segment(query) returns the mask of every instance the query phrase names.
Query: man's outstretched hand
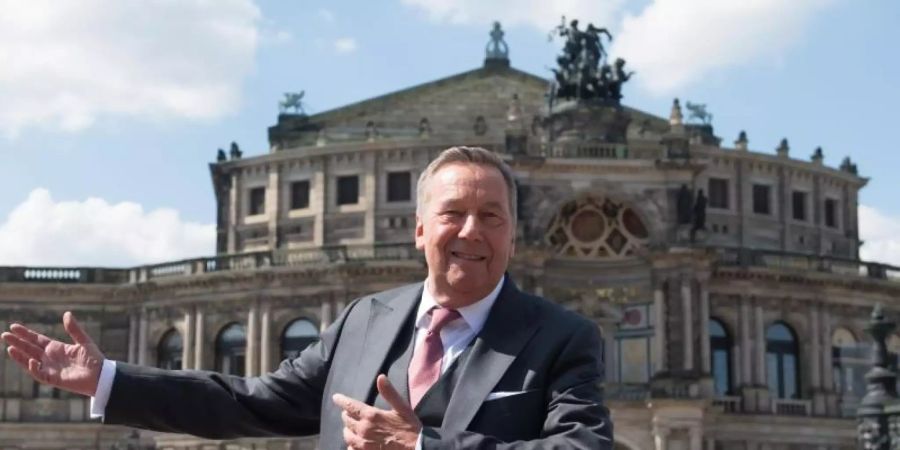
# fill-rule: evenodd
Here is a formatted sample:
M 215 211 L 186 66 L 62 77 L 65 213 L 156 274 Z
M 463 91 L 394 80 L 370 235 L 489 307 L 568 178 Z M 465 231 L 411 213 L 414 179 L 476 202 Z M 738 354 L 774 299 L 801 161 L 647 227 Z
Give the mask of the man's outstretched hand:
M 344 424 L 343 437 L 349 449 L 358 450 L 406 450 L 415 449 L 419 434 L 422 428 L 422 424 L 410 406 L 389 382 L 386 376 L 382 374 L 377 377 L 376 384 L 379 394 L 391 405 L 392 410 L 383 410 L 369 405 L 341 394 L 335 394 L 332 399 L 335 404 L 342 409 L 342 419 Z
M 88 396 L 95 396 L 102 367 L 104 356 L 94 342 L 81 328 L 71 312 L 65 312 L 63 316 L 63 326 L 74 343 L 70 344 L 51 339 L 20 324 L 11 324 L 9 332 L 3 332 L 0 337 L 8 346 L 7 351 L 11 358 L 32 376 L 36 380 L 42 383 L 52 385 L 64 390 Z

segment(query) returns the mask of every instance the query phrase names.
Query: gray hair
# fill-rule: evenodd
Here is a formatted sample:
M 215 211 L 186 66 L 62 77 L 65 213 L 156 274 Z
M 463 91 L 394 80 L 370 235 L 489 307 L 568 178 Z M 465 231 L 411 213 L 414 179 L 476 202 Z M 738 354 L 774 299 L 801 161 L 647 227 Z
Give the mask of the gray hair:
M 429 164 L 420 175 L 417 186 L 417 201 L 416 214 L 420 216 L 424 210 L 427 185 L 438 170 L 445 165 L 458 162 L 482 165 L 495 168 L 501 173 L 507 187 L 508 195 L 508 204 L 514 232 L 516 227 L 517 213 L 517 192 L 515 180 L 512 170 L 496 153 L 480 147 L 453 146 L 443 151 L 433 160 Z

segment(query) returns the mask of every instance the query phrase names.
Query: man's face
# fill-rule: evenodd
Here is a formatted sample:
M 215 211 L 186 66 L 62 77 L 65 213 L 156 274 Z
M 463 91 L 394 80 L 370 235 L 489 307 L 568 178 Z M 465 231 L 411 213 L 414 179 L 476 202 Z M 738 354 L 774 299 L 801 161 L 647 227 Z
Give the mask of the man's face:
M 491 292 L 503 275 L 514 250 L 514 230 L 508 199 L 508 190 L 500 171 L 490 166 L 467 163 L 451 163 L 441 167 L 433 176 L 426 187 L 424 204 L 416 219 L 416 247 L 425 252 L 430 278 L 436 301 L 444 307 L 458 308 L 476 302 Z

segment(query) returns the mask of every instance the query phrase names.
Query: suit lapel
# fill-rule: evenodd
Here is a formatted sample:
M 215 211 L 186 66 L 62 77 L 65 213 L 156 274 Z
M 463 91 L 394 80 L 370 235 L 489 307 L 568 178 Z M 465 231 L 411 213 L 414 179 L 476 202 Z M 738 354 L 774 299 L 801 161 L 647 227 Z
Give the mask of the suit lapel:
M 476 338 L 468 360 L 461 373 L 446 411 L 442 427 L 452 431 L 464 431 L 474 417 L 484 400 L 499 381 L 538 327 L 537 317 L 529 307 L 534 304 L 519 301 L 520 293 L 508 275 L 503 288 L 491 310 L 483 329 Z
M 372 298 L 370 316 L 367 325 L 363 347 L 360 356 L 360 362 L 349 394 L 352 398 L 366 402 L 374 386 L 375 380 L 380 371 L 406 320 L 414 311 L 419 302 L 422 290 L 422 283 L 418 283 L 401 292 L 393 299 L 388 298 L 384 299 Z

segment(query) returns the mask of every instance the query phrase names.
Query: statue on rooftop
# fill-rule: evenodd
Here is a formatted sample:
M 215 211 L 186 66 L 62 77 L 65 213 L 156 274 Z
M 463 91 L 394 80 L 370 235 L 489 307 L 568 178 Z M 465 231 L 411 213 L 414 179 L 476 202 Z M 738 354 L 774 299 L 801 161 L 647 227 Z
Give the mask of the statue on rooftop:
M 609 30 L 589 24 L 585 30 L 579 29 L 579 20 L 572 20 L 567 26 L 564 16 L 562 22 L 551 33 L 550 38 L 557 35 L 565 40 L 563 51 L 557 58 L 558 68 L 552 69 L 556 83 L 554 97 L 566 100 L 597 100 L 618 104 L 621 98 L 621 87 L 634 73 L 624 71 L 625 60 L 619 58 L 611 65 L 602 40 L 604 34 L 611 43 L 613 38 Z
M 713 115 L 707 112 L 706 104 L 698 104 L 692 103 L 689 101 L 684 105 L 689 112 L 688 121 L 696 121 L 700 124 L 705 125 L 710 125 L 712 120 Z
M 294 109 L 294 114 L 302 115 L 305 114 L 302 100 L 305 94 L 305 91 L 301 91 L 297 93 L 284 93 L 284 99 L 279 102 L 279 109 L 281 113 L 287 113 L 290 109 Z
M 495 21 L 490 35 L 491 39 L 487 45 L 486 50 L 486 60 L 508 60 L 508 46 L 503 39 L 504 35 L 500 22 Z
M 234 160 L 241 159 L 242 155 L 242 152 L 236 142 L 232 141 L 230 145 L 230 156 L 232 160 Z
M 217 162 L 223 162 L 227 160 L 226 154 L 224 150 L 220 147 L 217 151 Z

